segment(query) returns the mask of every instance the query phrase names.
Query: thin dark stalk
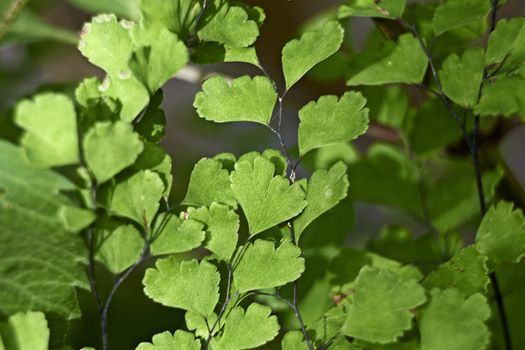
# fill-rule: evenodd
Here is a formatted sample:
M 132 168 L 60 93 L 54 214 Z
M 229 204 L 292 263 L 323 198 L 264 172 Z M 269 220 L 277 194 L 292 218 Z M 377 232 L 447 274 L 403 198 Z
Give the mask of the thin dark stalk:
M 24 7 L 27 4 L 28 0 L 13 0 L 8 7 L 0 22 L 0 41 L 4 37 L 8 30 L 10 26 L 16 19 L 18 15 Z
M 101 313 L 103 309 L 103 305 L 98 289 L 96 278 L 95 270 L 94 251 L 94 242 L 93 229 L 89 228 L 87 232 L 88 256 L 88 267 L 87 271 L 88 279 L 90 285 L 91 291 L 94 296 L 97 306 L 99 313 Z
M 194 42 L 198 41 L 197 37 L 197 33 L 199 25 L 203 17 L 205 11 L 207 7 L 207 0 L 202 0 L 201 7 L 201 9 L 196 19 L 192 30 L 189 36 L 188 42 L 188 46 L 192 47 L 191 46 L 195 43 Z

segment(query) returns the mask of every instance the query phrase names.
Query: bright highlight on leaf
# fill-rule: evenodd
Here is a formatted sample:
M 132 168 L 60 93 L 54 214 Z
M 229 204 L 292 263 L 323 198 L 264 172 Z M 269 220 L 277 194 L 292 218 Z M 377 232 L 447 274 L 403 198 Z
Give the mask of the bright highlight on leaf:
M 285 78 L 287 91 L 291 87 L 298 81 L 311 69 L 317 64 L 323 61 L 338 51 L 343 41 L 344 31 L 340 24 L 335 21 L 329 21 L 324 26 L 306 32 L 298 39 L 293 40 L 287 43 L 282 51 L 282 61 L 283 71 Z
M 270 316 L 272 309 L 269 307 L 255 303 L 251 303 L 246 310 L 239 306 L 234 308 L 229 314 L 225 321 L 224 331 L 222 336 L 214 338 L 211 345 L 213 349 L 222 350 L 235 350 L 250 349 L 258 347 L 268 342 L 277 336 L 279 330 L 279 326 L 276 315 Z
M 15 119 L 17 124 L 25 130 L 21 143 L 25 150 L 30 161 L 37 166 L 42 167 L 49 167 L 60 166 L 77 163 L 79 160 L 76 113 L 73 104 L 67 96 L 58 94 L 48 93 L 38 95 L 31 101 L 26 99 L 17 105 Z
M 500 201 L 495 206 L 491 207 L 483 219 L 476 235 L 476 248 L 483 254 L 489 257 L 492 261 L 499 262 L 519 262 L 525 254 L 525 218 L 522 211 L 514 208 L 513 204 L 508 202 Z
M 368 126 L 368 109 L 365 108 L 366 100 L 359 92 L 347 92 L 339 99 L 335 96 L 323 96 L 316 102 L 311 102 L 304 106 L 299 112 L 300 123 L 298 133 L 299 147 L 301 156 L 316 148 L 351 141 L 355 139 L 366 131 Z
M 127 167 L 133 164 L 143 149 L 143 145 L 138 136 L 133 130 L 131 124 L 123 121 L 119 121 L 114 123 L 106 122 L 101 122 L 94 125 L 94 127 L 87 132 L 83 144 L 86 161 L 89 167 L 92 171 L 98 183 L 102 183 L 108 180 Z
M 30 312 L 18 313 L 10 316 L 6 323 L 0 323 L 0 349 L 13 350 L 48 350 L 49 344 L 50 333 L 44 313 L 40 312 Z
M 217 123 L 247 121 L 254 122 L 267 125 L 270 122 L 275 104 L 277 100 L 277 96 L 271 81 L 267 78 L 262 76 L 257 76 L 253 78 L 246 76 L 234 79 L 230 85 L 223 76 L 213 76 L 205 81 L 202 87 L 202 91 L 197 94 L 195 98 L 194 105 L 200 117 Z
M 205 261 L 199 262 L 197 260 L 183 261 L 182 262 L 172 257 L 158 260 L 155 268 L 151 268 L 147 269 L 143 281 L 145 294 L 153 300 L 163 305 L 182 309 L 195 312 L 203 316 L 207 316 L 212 313 L 219 298 L 219 288 L 220 276 L 215 266 L 210 263 Z
M 252 290 L 271 288 L 281 286 L 298 279 L 304 270 L 304 259 L 300 257 L 301 253 L 299 248 L 289 241 L 284 241 L 276 248 L 273 242 L 257 239 L 253 244 L 249 243 L 249 245 L 234 271 L 234 286 L 240 292 L 244 292 Z
M 239 162 L 235 165 L 235 169 L 231 174 L 231 186 L 235 196 L 241 207 L 248 221 L 250 235 L 254 235 L 292 218 L 300 213 L 306 205 L 305 196 L 304 191 L 298 183 L 292 184 L 284 177 L 279 175 L 275 176 L 275 168 L 272 162 L 261 156 L 254 158 L 253 163 L 246 161 Z
M 361 269 L 354 285 L 354 291 L 348 311 L 348 315 L 342 329 L 345 335 L 372 342 L 385 344 L 396 340 L 407 330 L 411 328 L 414 315 L 411 310 L 424 303 L 426 299 L 424 290 L 414 279 L 400 276 L 384 269 L 373 268 L 366 266 Z

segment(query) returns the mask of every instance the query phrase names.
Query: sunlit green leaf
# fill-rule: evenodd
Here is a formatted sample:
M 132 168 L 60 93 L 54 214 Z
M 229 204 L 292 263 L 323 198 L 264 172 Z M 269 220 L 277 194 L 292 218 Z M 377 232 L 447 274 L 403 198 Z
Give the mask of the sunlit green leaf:
M 167 331 L 154 335 L 152 339 L 152 343 L 140 343 L 136 349 L 137 350 L 167 350 L 174 349 L 197 350 L 201 350 L 201 344 L 199 339 L 195 339 L 194 335 L 188 332 L 181 330 L 177 330 L 173 335 Z
M 50 334 L 47 321 L 44 314 L 40 312 L 28 312 L 24 313 L 18 313 L 10 316 L 6 323 L 0 323 L 0 348 L 3 349 L 2 342 L 6 350 L 48 350 Z

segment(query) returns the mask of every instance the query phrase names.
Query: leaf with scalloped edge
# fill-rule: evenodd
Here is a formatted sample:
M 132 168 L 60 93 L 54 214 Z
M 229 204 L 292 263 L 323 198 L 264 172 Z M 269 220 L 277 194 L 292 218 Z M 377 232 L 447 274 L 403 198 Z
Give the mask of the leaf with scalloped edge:
M 256 348 L 268 342 L 276 337 L 279 331 L 279 325 L 276 315 L 270 315 L 272 310 L 270 307 L 256 303 L 251 303 L 245 311 L 240 305 L 232 309 L 224 321 L 224 330 L 221 336 L 214 337 L 210 345 L 214 350 L 238 350 Z
M 421 337 L 421 350 L 479 350 L 486 349 L 489 343 L 489 338 L 490 334 L 485 323 L 490 316 L 491 312 L 486 298 L 480 294 L 474 294 L 465 299 L 463 295 L 455 289 L 446 289 L 442 291 L 435 289 L 431 292 L 430 303 L 421 311 L 418 320 Z
M 230 122 L 238 122 L 243 121 L 254 122 L 266 125 L 270 122 L 275 104 L 277 100 L 277 96 L 272 83 L 267 77 L 259 76 L 252 78 L 248 76 L 243 76 L 232 80 L 230 85 L 223 76 L 213 76 L 205 81 L 202 86 L 202 91 L 197 94 L 195 98 L 194 105 L 200 117 L 207 120 L 219 123 Z
M 211 315 L 219 298 L 219 288 L 220 276 L 215 266 L 206 261 L 199 262 L 195 259 L 187 261 L 180 261 L 173 257 L 168 257 L 157 261 L 155 267 L 147 269 L 143 281 L 145 294 L 154 301 L 163 305 L 195 312 L 203 316 Z
M 344 31 L 340 24 L 336 21 L 329 21 L 324 26 L 307 31 L 302 35 L 300 39 L 295 39 L 287 43 L 282 50 L 282 61 L 283 71 L 285 78 L 287 90 L 297 82 L 311 69 L 316 65 L 336 53 L 339 49 L 343 41 Z
M 414 315 L 411 310 L 425 302 L 426 298 L 424 289 L 414 279 L 400 276 L 387 270 L 365 266 L 360 271 L 353 288 L 352 301 L 348 309 L 348 315 L 342 329 L 345 335 L 371 342 L 384 344 L 393 342 L 401 336 L 407 330 L 411 328 Z
M 196 339 L 193 334 L 182 330 L 178 330 L 173 334 L 167 331 L 154 335 L 152 339 L 152 343 L 141 342 L 137 347 L 136 350 L 173 350 L 177 349 L 192 350 L 201 350 L 201 344 L 200 340 Z
M 200 11 L 200 2 L 193 0 L 180 0 L 176 1 L 156 0 L 140 0 L 141 24 L 149 31 L 155 32 L 167 29 L 175 34 L 185 41 L 188 37 L 196 19 Z
M 365 17 L 386 18 L 391 19 L 400 18 L 403 14 L 406 4 L 406 0 L 349 0 L 338 9 L 338 18 L 355 17 Z
M 234 286 L 237 291 L 242 292 L 259 289 L 264 289 L 282 286 L 299 278 L 305 269 L 304 260 L 301 256 L 301 250 L 289 241 L 284 241 L 276 248 L 273 242 L 259 239 L 253 243 L 249 243 L 244 253 L 240 258 L 234 272 Z
M 505 60 L 504 66 L 511 67 L 522 64 L 525 59 L 525 20 L 522 16 L 509 19 L 503 19 L 498 22 L 496 28 L 489 36 L 485 58 L 485 63 L 488 65 L 502 64 Z
M 312 101 L 299 110 L 300 125 L 299 123 L 298 139 L 300 152 L 303 155 L 316 148 L 351 141 L 365 133 L 368 127 L 368 114 L 369 110 L 365 108 L 366 100 L 360 92 L 346 92 L 339 100 L 337 96 L 330 95 L 328 96 L 323 96 L 316 102 Z
M 501 201 L 491 207 L 485 215 L 478 229 L 476 236 L 476 249 L 493 261 L 498 262 L 511 262 L 518 263 L 525 254 L 525 218 L 522 211 L 514 208 L 514 204 L 509 202 Z
M 4 345 L 6 350 L 48 350 L 50 334 L 47 321 L 43 312 L 39 312 L 29 311 L 27 312 L 20 312 L 10 316 L 6 323 L 0 323 L 0 349 L 4 349 Z
M 252 163 L 245 161 L 241 161 L 235 164 L 235 170 L 230 174 L 231 182 L 231 186 L 235 196 L 241 207 L 247 219 L 249 227 L 249 234 L 254 235 L 279 224 L 299 214 L 306 207 L 305 194 L 299 183 L 290 184 L 288 180 L 282 176 L 278 175 L 274 176 L 275 170 L 275 166 L 271 161 L 261 156 L 257 156 Z

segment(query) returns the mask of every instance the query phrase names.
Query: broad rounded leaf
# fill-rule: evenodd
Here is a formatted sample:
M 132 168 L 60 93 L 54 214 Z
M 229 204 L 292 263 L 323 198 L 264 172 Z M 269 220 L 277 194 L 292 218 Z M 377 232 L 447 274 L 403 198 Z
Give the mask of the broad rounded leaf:
M 485 58 L 485 62 L 487 65 L 498 64 L 502 63 L 505 59 L 505 63 L 512 65 L 522 63 L 525 58 L 525 19 L 522 17 L 517 17 L 508 20 L 504 19 L 499 21 L 495 29 L 489 36 Z
M 201 345 L 200 340 L 196 339 L 193 334 L 182 330 L 177 330 L 173 335 L 168 331 L 167 331 L 154 335 L 152 339 L 152 343 L 141 343 L 137 346 L 136 350 L 174 350 L 178 349 L 191 350 L 201 350 Z
M 338 143 L 351 141 L 364 134 L 368 127 L 368 109 L 364 108 L 367 100 L 358 92 L 347 92 L 339 99 L 335 96 L 323 96 L 316 102 L 311 102 L 304 106 L 299 112 L 300 122 L 298 135 L 300 154 L 304 155 L 313 149 Z
M 428 62 L 427 58 L 417 39 L 411 34 L 403 34 L 398 39 L 397 43 L 388 41 L 378 48 L 374 47 L 352 58 L 349 73 L 350 78 L 347 81 L 347 85 L 351 86 L 362 85 L 381 85 L 391 83 L 399 83 L 416 84 L 421 83 L 427 68 Z
M 238 306 L 232 309 L 225 321 L 224 331 L 221 337 L 214 338 L 212 342 L 211 347 L 216 350 L 239 350 L 256 348 L 275 338 L 279 331 L 279 326 L 276 315 L 270 316 L 272 308 L 252 302 L 245 311 L 242 307 Z
M 430 302 L 421 313 L 421 315 L 418 320 L 421 336 L 421 350 L 479 350 L 486 349 L 489 343 L 489 333 L 485 321 L 491 316 L 490 308 L 485 297 L 480 294 L 475 294 L 465 299 L 461 293 L 454 289 L 449 289 L 442 291 L 434 289 L 431 294 L 431 298 Z
M 202 87 L 202 91 L 197 94 L 195 98 L 194 105 L 200 117 L 217 123 L 247 121 L 263 124 L 269 124 L 277 98 L 272 82 L 268 78 L 261 76 L 254 77 L 244 76 L 235 79 L 229 84 L 224 77 L 218 76 L 213 76 L 205 81 Z
M 76 115 L 73 103 L 67 96 L 59 94 L 47 93 L 38 95 L 32 100 L 24 100 L 16 106 L 15 122 L 25 130 L 21 143 L 25 150 L 29 160 L 34 164 L 40 167 L 47 167 L 60 166 L 77 163 L 79 159 Z
M 491 0 L 447 0 L 436 8 L 434 14 L 432 23 L 435 35 L 438 36 L 452 29 L 467 25 L 473 22 L 481 19 L 487 15 L 491 7 Z
M 293 222 L 297 242 L 301 234 L 307 226 L 317 218 L 330 209 L 337 205 L 340 201 L 346 197 L 349 184 L 346 173 L 347 169 L 346 165 L 342 162 L 338 162 L 327 171 L 322 169 L 316 170 L 308 182 L 306 199 L 308 204 L 305 209 Z
M 301 250 L 289 241 L 283 241 L 276 250 L 273 242 L 257 239 L 252 245 L 250 242 L 248 247 L 242 256 L 234 272 L 234 287 L 240 292 L 244 292 L 252 290 L 272 288 L 284 285 L 299 278 L 305 269 L 304 260 L 301 256 Z
M 248 221 L 250 235 L 254 235 L 292 218 L 300 213 L 306 205 L 305 194 L 299 183 L 296 183 L 291 185 L 287 179 L 280 175 L 274 176 L 275 168 L 274 164 L 269 160 L 261 156 L 257 156 L 252 163 L 246 161 L 236 162 L 235 169 L 231 174 L 231 186 L 236 198 L 240 205 Z
M 498 262 L 511 262 L 518 263 L 525 254 L 525 218 L 521 209 L 515 209 L 513 204 L 505 201 L 501 201 L 490 208 L 484 217 L 478 229 L 476 236 L 476 248 L 483 254 L 487 256 L 492 260 Z
M 502 115 L 508 117 L 517 114 L 521 116 L 522 120 L 525 119 L 525 96 L 522 92 L 525 88 L 525 79 L 521 79 L 517 77 L 506 77 L 492 82 L 488 82 L 484 84 L 482 96 L 478 105 L 474 108 L 474 112 L 482 116 L 497 116 Z
M 155 255 L 169 254 L 186 252 L 191 250 L 200 246 L 205 237 L 204 226 L 203 224 L 194 220 L 184 220 L 172 214 L 163 214 L 159 214 L 152 232 L 151 253 Z
M 461 58 L 456 54 L 452 54 L 444 61 L 442 69 L 439 73 L 444 92 L 451 100 L 463 107 L 471 107 L 477 104 L 479 89 L 483 79 L 484 71 L 484 54 L 482 49 L 478 48 L 470 48 L 465 51 Z
M 86 134 L 83 143 L 86 161 L 98 182 L 102 183 L 108 180 L 127 167 L 133 164 L 143 149 L 143 143 L 139 140 L 139 135 L 134 132 L 131 124 L 123 121 L 118 121 L 114 123 L 106 122 L 96 123 Z
M 6 350 L 48 350 L 49 344 L 50 333 L 44 313 L 40 312 L 34 312 L 31 311 L 23 313 L 21 312 L 10 316 L 6 323 L 0 323 L 0 349 L 5 349 L 1 346 L 4 345 Z
M 156 267 L 147 269 L 143 281 L 145 294 L 153 300 L 163 305 L 182 309 L 195 312 L 203 316 L 207 316 L 212 313 L 219 298 L 219 288 L 220 276 L 215 266 L 206 261 L 198 262 L 197 260 L 183 261 L 179 261 L 173 257 L 157 260 Z
M 282 51 L 282 63 L 286 84 L 286 89 L 288 89 L 298 81 L 311 69 L 316 65 L 331 56 L 338 51 L 343 41 L 344 31 L 340 24 L 336 21 L 329 21 L 324 26 L 305 32 L 300 39 L 295 39 L 287 43 Z
M 155 31 L 159 31 L 165 28 L 178 35 L 181 39 L 186 40 L 197 16 L 200 10 L 200 4 L 198 1 L 190 0 L 170 1 L 162 0 L 139 0 L 142 17 L 142 23 L 148 30 Z
M 348 309 L 348 315 L 342 329 L 345 335 L 376 343 L 387 343 L 395 341 L 407 330 L 411 328 L 414 315 L 410 310 L 424 303 L 426 299 L 424 289 L 414 279 L 402 277 L 387 270 L 365 266 L 361 269 L 354 285 L 354 291 L 351 304 Z

